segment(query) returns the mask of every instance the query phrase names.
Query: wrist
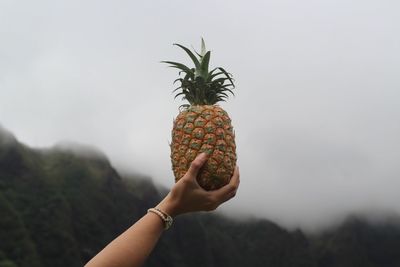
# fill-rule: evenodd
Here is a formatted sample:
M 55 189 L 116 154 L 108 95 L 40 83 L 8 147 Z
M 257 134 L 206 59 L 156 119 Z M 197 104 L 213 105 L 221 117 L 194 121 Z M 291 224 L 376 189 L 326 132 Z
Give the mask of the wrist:
M 171 199 L 170 194 L 168 194 L 156 207 L 173 218 L 179 215 L 177 210 L 175 202 Z
M 160 217 L 160 218 L 164 223 L 164 229 L 166 230 L 170 228 L 173 222 L 173 218 L 169 215 L 160 210 L 161 209 L 155 208 L 151 208 L 146 212 L 151 213 L 153 213 Z

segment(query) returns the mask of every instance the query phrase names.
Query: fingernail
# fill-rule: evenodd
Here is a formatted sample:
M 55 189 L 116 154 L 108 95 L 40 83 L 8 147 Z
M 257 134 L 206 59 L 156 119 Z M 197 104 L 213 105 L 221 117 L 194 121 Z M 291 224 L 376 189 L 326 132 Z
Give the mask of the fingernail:
M 207 159 L 208 155 L 204 152 L 203 151 L 200 155 L 201 160 L 203 160 Z

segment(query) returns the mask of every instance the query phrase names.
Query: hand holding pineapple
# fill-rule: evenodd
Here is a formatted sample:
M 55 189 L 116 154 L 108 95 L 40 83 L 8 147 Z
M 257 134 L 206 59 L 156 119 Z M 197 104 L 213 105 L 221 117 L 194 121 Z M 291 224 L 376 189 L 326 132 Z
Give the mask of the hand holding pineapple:
M 130 267 L 142 266 L 147 257 L 148 257 L 156 244 L 165 228 L 165 224 L 164 219 L 160 221 L 160 216 L 150 212 L 145 215 L 137 222 L 109 244 L 84 266 L 87 267 L 107 267 L 111 266 Z M 174 217 L 180 214 L 196 211 L 208 211 L 216 209 L 219 205 L 235 196 L 237 190 L 239 185 L 239 169 L 236 167 L 233 175 L 228 184 L 219 189 L 211 191 L 207 191 L 200 187 L 196 179 L 201 169 L 207 160 L 206 154 L 202 153 L 192 162 L 188 171 L 174 186 L 170 192 L 160 203 L 157 207 L 163 213 Z
M 235 196 L 240 182 L 239 177 L 239 171 L 236 165 L 233 175 L 228 184 L 216 190 L 210 191 L 204 190 L 198 183 L 196 179 L 201 169 L 206 162 L 208 157 L 206 153 L 202 153 L 192 162 L 189 169 L 186 173 L 174 186 L 170 192 L 157 207 L 161 210 L 173 217 L 185 213 L 199 211 L 208 211 L 215 210 L 220 205 Z

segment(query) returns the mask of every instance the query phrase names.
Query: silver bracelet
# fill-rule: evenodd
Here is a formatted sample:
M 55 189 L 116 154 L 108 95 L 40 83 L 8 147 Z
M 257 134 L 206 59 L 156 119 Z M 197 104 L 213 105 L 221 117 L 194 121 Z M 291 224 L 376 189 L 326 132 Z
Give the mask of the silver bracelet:
M 173 221 L 172 217 L 164 212 L 157 208 L 151 208 L 146 212 L 151 212 L 158 215 L 162 220 L 164 223 L 164 229 L 166 230 L 170 228 L 173 222 Z

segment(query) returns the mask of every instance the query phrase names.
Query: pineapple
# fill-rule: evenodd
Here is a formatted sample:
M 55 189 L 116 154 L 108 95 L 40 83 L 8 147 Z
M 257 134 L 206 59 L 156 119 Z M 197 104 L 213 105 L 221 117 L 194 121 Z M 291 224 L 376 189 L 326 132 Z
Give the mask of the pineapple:
M 228 115 L 217 103 L 226 99 L 229 93 L 233 94 L 232 90 L 235 86 L 231 74 L 220 67 L 215 68 L 209 72 L 210 51 L 206 51 L 204 40 L 202 38 L 201 45 L 201 50 L 200 54 L 195 51 L 195 54 L 185 47 L 179 44 L 174 44 L 183 49 L 190 57 L 194 64 L 194 68 L 190 68 L 181 63 L 169 61 L 161 61 L 179 70 L 180 77 L 174 81 L 174 85 L 177 81 L 181 85 L 173 91 L 177 93 L 175 97 L 182 96 L 183 100 L 187 100 L 189 104 L 181 105 L 180 113 L 173 122 L 171 150 L 171 155 L 172 167 L 175 177 L 175 181 L 178 181 L 187 171 L 191 163 L 197 155 L 203 152 L 207 153 L 209 157 L 199 174 L 197 180 L 200 186 L 206 190 L 214 190 L 223 186 L 228 183 L 233 173 L 236 163 L 236 149 L 234 132 L 231 124 L 231 120 Z

